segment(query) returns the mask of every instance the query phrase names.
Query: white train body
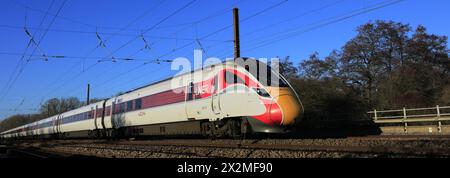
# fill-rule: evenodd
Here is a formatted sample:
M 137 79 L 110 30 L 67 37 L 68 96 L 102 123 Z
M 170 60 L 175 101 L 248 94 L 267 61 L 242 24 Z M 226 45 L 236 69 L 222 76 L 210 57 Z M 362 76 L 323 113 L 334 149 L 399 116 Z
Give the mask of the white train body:
M 296 119 L 298 120 L 303 109 L 299 100 L 292 88 L 286 85 L 276 87 L 262 84 L 255 75 L 253 75 L 245 68 L 232 62 L 226 62 L 221 65 L 211 66 L 203 70 L 197 70 L 165 80 L 95 103 L 32 123 L 1 133 L 1 137 L 5 138 L 18 137 L 34 137 L 47 138 L 52 136 L 63 137 L 99 137 L 123 135 L 135 136 L 144 135 L 189 134 L 208 134 L 226 132 L 230 132 L 235 123 L 227 121 L 237 119 L 239 133 L 243 132 L 280 132 L 286 126 L 292 125 Z M 216 128 L 221 124 L 220 128 Z

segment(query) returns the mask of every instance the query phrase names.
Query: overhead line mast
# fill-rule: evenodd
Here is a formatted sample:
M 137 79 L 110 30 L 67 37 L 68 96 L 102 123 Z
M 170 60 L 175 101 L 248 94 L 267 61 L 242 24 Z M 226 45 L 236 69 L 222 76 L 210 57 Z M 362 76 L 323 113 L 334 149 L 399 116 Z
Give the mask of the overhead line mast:
M 233 10 L 234 34 L 234 60 L 237 60 L 235 59 L 240 58 L 240 45 L 239 28 L 239 10 L 238 8 L 234 8 Z

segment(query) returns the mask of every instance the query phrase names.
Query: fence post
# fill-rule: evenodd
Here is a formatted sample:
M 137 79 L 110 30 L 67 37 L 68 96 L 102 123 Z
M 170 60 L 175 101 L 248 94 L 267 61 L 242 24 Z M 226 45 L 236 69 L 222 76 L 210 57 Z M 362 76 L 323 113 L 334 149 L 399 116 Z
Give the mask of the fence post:
M 439 105 L 436 106 L 437 110 L 437 114 L 438 126 L 438 132 L 441 133 L 442 133 L 442 125 L 440 119 L 440 109 Z
M 377 121 L 377 110 L 375 108 L 374 113 L 375 121 Z
M 404 133 L 407 133 L 408 132 L 407 128 L 407 124 L 406 120 L 407 118 L 406 109 L 404 106 L 403 111 L 403 115 L 404 129 Z

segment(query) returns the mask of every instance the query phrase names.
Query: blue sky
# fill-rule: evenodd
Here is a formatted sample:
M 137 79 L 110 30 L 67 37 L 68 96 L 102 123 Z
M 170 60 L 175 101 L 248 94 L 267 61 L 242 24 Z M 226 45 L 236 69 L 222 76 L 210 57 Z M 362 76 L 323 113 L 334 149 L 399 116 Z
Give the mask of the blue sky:
M 391 20 L 409 24 L 414 28 L 420 24 L 426 26 L 429 32 L 439 35 L 450 35 L 449 10 L 450 0 L 405 0 L 397 4 L 379 9 L 335 23 L 312 30 L 302 31 L 338 17 L 343 17 L 362 9 L 369 9 L 380 3 L 393 2 L 388 0 L 290 0 L 285 2 L 281 0 L 198 0 L 174 15 L 169 16 L 192 0 L 73 0 L 31 0 L 1 0 L 0 5 L 0 118 L 19 113 L 32 113 L 42 101 L 55 97 L 75 96 L 84 99 L 86 83 L 90 83 L 92 87 L 91 97 L 108 97 L 122 91 L 126 91 L 168 77 L 178 72 L 170 70 L 170 63 L 143 65 L 143 60 L 166 59 L 173 59 L 177 57 L 185 57 L 192 60 L 194 49 L 200 49 L 197 39 L 204 48 L 208 57 L 217 57 L 222 58 L 233 55 L 233 32 L 231 28 L 227 28 L 206 38 L 201 38 L 232 24 L 232 7 L 239 6 L 241 20 L 249 18 L 241 23 L 241 36 L 242 56 L 269 58 L 279 56 L 289 56 L 297 64 L 315 51 L 319 52 L 322 57 L 327 55 L 334 49 L 339 49 L 356 34 L 355 30 L 359 25 L 376 20 Z M 34 55 L 56 55 L 70 57 L 45 61 L 40 57 L 26 57 L 23 70 L 11 86 L 6 83 L 17 75 L 14 72 L 29 41 L 29 37 L 25 34 L 24 27 L 33 35 L 39 46 Z M 140 60 L 111 62 L 107 61 L 99 63 L 95 58 L 108 56 L 119 58 L 131 57 Z M 141 32 L 146 30 L 145 39 L 152 48 L 140 50 L 146 45 L 141 38 L 137 38 Z M 106 48 L 95 48 L 99 43 L 96 32 L 106 41 Z M 32 43 L 26 54 L 30 55 L 35 47 Z M 85 58 L 84 68 L 92 67 L 83 72 L 83 58 Z M 293 31 L 283 38 L 283 34 L 290 30 Z M 58 17 L 54 18 L 61 6 Z M 44 18 L 48 8 L 50 13 Z M 279 34 L 281 38 L 272 38 Z

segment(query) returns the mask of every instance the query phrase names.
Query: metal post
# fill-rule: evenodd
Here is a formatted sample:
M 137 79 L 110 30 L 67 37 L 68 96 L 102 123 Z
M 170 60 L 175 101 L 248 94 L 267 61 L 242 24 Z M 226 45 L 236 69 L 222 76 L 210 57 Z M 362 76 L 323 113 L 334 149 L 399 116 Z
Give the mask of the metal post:
M 89 105 L 90 103 L 90 84 L 87 84 L 87 98 L 86 105 Z
M 377 121 L 377 110 L 375 108 L 374 113 L 375 121 Z
M 440 109 L 439 105 L 436 106 L 437 110 L 437 114 L 438 126 L 438 132 L 441 133 L 442 131 L 442 125 L 440 119 Z
M 406 120 L 407 118 L 406 109 L 404 106 L 403 111 L 403 115 L 404 129 L 404 133 L 407 133 L 407 124 Z
M 240 43 L 239 26 L 239 12 L 238 8 L 234 8 L 233 10 L 233 14 L 234 30 L 234 59 L 240 58 Z

